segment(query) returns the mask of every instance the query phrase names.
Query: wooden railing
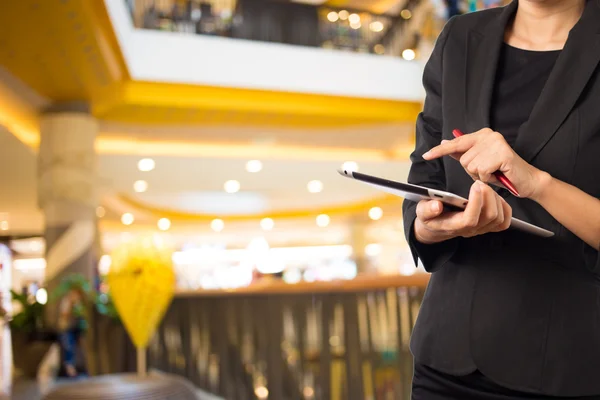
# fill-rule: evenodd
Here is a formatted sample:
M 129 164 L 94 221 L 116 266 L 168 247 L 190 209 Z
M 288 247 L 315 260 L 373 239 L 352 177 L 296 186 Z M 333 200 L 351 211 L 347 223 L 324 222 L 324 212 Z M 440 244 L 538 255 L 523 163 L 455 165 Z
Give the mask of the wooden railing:
M 413 360 L 407 346 L 429 275 L 417 274 L 412 276 L 376 277 L 360 277 L 354 280 L 335 283 L 308 283 L 289 285 L 282 282 L 270 282 L 232 291 L 214 291 L 182 292 L 177 295 L 148 351 L 149 367 L 184 376 L 199 387 L 227 399 L 321 399 L 326 400 L 409 399 Z

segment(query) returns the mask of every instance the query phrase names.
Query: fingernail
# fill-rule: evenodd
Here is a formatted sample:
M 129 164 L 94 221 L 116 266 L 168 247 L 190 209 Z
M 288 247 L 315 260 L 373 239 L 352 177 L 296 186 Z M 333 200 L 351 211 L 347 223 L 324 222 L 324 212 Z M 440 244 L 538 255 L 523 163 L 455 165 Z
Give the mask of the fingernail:
M 481 185 L 480 181 L 476 181 L 474 186 L 475 186 L 474 188 L 475 192 L 481 192 Z
M 431 204 L 431 208 L 433 212 L 439 212 L 440 210 L 440 204 L 438 202 L 434 202 Z
M 430 154 L 431 156 L 430 151 L 429 151 L 425 153 L 421 156 L 425 159 L 429 158 Z
M 444 144 L 449 142 L 449 140 L 443 140 L 442 139 L 441 144 Z

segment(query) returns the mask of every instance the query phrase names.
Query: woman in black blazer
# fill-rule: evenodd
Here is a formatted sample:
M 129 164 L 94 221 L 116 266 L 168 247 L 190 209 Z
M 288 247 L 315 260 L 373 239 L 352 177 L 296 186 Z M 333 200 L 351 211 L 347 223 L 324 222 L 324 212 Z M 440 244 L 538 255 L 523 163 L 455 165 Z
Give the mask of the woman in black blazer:
M 499 399 L 600 398 L 600 0 L 519 0 L 506 7 L 473 13 L 451 19 L 439 38 L 423 75 L 427 101 L 417 123 L 417 141 L 408 182 L 469 196 L 469 204 L 464 212 L 445 212 L 438 201 L 406 202 L 403 207 L 406 233 L 415 261 L 419 257 L 431 277 L 410 344 L 416 360 L 412 399 Z M 508 229 L 511 215 L 555 232 L 555 237 L 546 239 Z M 492 173 L 500 169 L 521 194 L 516 198 L 497 183 Z M 470 134 L 453 139 L 453 128 Z

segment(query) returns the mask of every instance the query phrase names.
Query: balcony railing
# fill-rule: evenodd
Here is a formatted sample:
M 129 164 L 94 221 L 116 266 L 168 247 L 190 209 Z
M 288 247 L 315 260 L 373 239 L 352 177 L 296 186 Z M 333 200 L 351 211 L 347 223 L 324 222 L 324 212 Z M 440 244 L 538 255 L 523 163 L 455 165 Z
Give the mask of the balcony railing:
M 408 0 L 405 9 L 397 15 L 380 15 L 361 10 L 344 9 L 326 6 L 317 6 L 279 0 L 126 0 L 136 28 L 226 37 L 267 42 L 271 42 L 376 54 L 401 54 L 402 50 L 389 48 L 399 41 L 393 39 L 400 34 L 420 0 Z
M 409 277 L 360 277 L 354 280 L 335 283 L 310 283 L 291 285 L 276 283 L 254 286 L 230 292 L 225 291 L 180 293 L 172 304 L 148 350 L 149 367 L 184 376 L 202 389 L 227 399 L 320 399 L 324 400 L 409 399 L 413 365 L 408 343 L 428 279 L 427 274 L 416 274 Z M 129 346 L 127 359 L 134 360 L 133 349 Z

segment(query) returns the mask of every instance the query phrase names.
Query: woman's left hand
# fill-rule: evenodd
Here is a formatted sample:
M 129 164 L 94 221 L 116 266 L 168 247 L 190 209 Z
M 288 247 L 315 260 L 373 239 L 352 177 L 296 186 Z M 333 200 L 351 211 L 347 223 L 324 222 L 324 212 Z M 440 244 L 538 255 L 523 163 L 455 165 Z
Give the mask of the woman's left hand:
M 459 160 L 466 172 L 475 180 L 480 180 L 484 182 L 502 186 L 493 174 L 497 171 L 502 172 L 513 184 L 519 192 L 520 197 L 535 199 L 541 188 L 547 174 L 531 165 L 521 158 L 510 146 L 506 141 L 503 135 L 488 128 L 448 141 L 444 141 L 423 155 L 424 160 L 432 160 L 447 155 Z

